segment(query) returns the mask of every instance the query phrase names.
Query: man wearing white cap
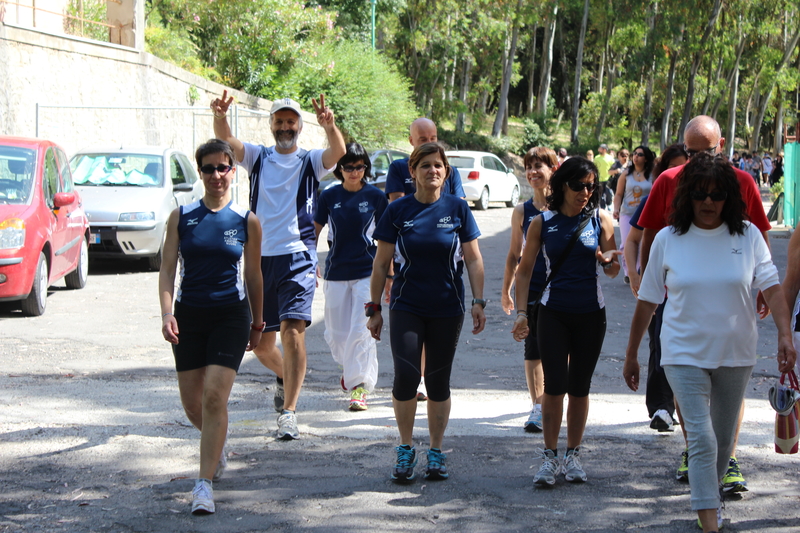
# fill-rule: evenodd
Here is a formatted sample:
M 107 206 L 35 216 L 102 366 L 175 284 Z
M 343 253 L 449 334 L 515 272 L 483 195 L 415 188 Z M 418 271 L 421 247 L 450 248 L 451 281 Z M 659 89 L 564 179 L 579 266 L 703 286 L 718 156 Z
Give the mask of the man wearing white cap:
M 303 125 L 300 104 L 289 98 L 276 100 L 271 108 L 270 127 L 276 144 L 270 147 L 241 142 L 233 136 L 225 115 L 233 99 L 224 91 L 222 97 L 213 100 L 210 105 L 214 115 L 214 132 L 217 137 L 230 143 L 238 161 L 250 175 L 250 207 L 262 224 L 262 272 L 264 280 L 264 333 L 259 344 L 254 350 L 260 361 L 278 375 L 278 392 L 275 398 L 275 407 L 279 412 L 277 437 L 282 440 L 299 439 L 295 410 L 306 371 L 305 329 L 311 322 L 311 308 L 316 282 L 315 273 L 317 262 L 313 217 L 315 213 L 319 180 L 331 170 L 346 152 L 345 141 L 334 121 L 334 114 L 325 104 L 324 95 L 320 95 L 319 102 L 312 100 L 318 123 L 326 132 L 329 149 L 306 150 L 298 147 L 296 142 Z M 276 331 L 280 331 L 284 354 L 283 359 L 276 343 Z

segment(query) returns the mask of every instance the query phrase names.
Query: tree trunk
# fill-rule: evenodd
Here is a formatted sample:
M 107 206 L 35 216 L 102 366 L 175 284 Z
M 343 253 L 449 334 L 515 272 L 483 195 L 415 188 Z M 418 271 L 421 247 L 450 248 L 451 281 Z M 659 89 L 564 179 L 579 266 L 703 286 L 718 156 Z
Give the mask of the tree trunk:
M 558 24 L 557 29 L 556 42 L 558 53 L 558 61 L 559 71 L 564 74 L 557 78 L 561 82 L 558 93 L 561 97 L 561 102 L 558 102 L 560 108 L 565 109 L 571 108 L 571 103 L 572 99 L 569 84 L 569 78 L 567 75 L 568 70 L 565 50 L 563 42 L 563 12 L 558 18 Z
M 467 108 L 467 98 L 469 90 L 469 86 L 471 79 L 471 69 L 472 67 L 471 58 L 467 57 L 464 61 L 462 84 L 461 84 L 459 98 L 464 110 L 460 111 L 457 116 L 456 125 L 456 131 L 461 132 L 465 131 L 465 121 L 466 115 L 465 111 Z
M 581 77 L 584 45 L 590 5 L 589 0 L 585 0 L 584 5 L 584 9 L 578 45 L 575 72 L 575 77 L 572 108 L 572 117 L 570 141 L 571 145 L 578 145 L 579 121 L 579 111 L 581 84 Z
M 670 137 L 670 123 L 672 111 L 672 104 L 677 61 L 679 54 L 679 50 L 672 51 L 670 62 L 670 66 L 667 83 L 666 97 L 662 122 L 660 142 L 660 148 L 662 151 L 668 146 Z
M 738 95 L 739 77 L 739 62 L 742 55 L 737 55 L 732 74 L 730 85 L 730 95 L 728 103 L 728 119 L 725 136 L 728 141 L 727 152 L 728 157 L 732 159 L 736 130 L 736 115 Z
M 534 113 L 534 91 L 535 69 L 535 64 L 537 37 L 538 24 L 534 25 L 533 34 L 531 41 L 530 66 L 530 71 L 528 83 L 527 110 L 528 113 Z
M 492 132 L 492 136 L 498 138 L 503 131 L 507 132 L 507 126 L 508 96 L 514 60 L 516 54 L 516 50 L 520 23 L 518 15 L 513 24 L 512 36 L 502 81 L 500 98 L 497 113 Z M 522 0 L 517 0 L 516 13 L 519 14 L 522 7 Z M 505 120 L 506 127 L 502 128 Z
M 558 7 L 555 6 L 549 16 L 545 26 L 542 56 L 542 65 L 540 77 L 540 85 L 536 103 L 536 112 L 546 118 L 547 108 L 547 104 L 549 96 L 551 80 L 552 79 L 551 72 L 553 56 L 553 46 L 557 21 Z
M 616 68 L 613 68 L 609 63 L 604 100 L 595 130 L 595 137 L 599 143 L 602 132 L 605 125 L 615 80 Z
M 650 71 L 647 75 L 647 82 L 644 105 L 644 110 L 642 120 L 642 133 L 641 142 L 642 146 L 648 147 L 652 117 L 652 98 L 656 64 L 655 60 L 655 56 L 653 52 L 654 46 L 653 42 L 655 29 L 656 15 L 659 3 L 655 2 L 650 10 L 648 14 L 648 33 L 645 38 L 645 48 L 652 54 L 651 67 Z
M 782 149 L 783 126 L 784 102 L 783 94 L 778 88 L 777 100 L 778 98 L 778 105 L 775 120 L 773 151 L 773 154 L 777 157 Z

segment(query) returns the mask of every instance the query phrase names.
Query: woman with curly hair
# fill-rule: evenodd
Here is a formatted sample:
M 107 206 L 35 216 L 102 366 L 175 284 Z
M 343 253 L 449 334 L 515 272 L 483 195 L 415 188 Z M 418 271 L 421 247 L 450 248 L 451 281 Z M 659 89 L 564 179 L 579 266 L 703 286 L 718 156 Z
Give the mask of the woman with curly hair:
M 789 312 L 769 250 L 758 230 L 745 219 L 746 209 L 735 172 L 726 158 L 699 153 L 686 164 L 678 182 L 669 226 L 659 231 L 653 243 L 633 317 L 623 373 L 627 386 L 637 391 L 639 380 L 638 347 L 656 306 L 665 299 L 665 286 L 669 295 L 664 311 L 661 335 L 662 365 L 681 409 L 681 418 L 687 434 L 692 509 L 697 511 L 703 532 L 717 531 L 721 525 L 719 483 L 728 468 L 736 430 L 739 410 L 756 357 L 757 331 L 752 289 L 760 288 L 770 306 L 778 331 L 778 370 L 785 372 L 793 368 L 796 357 L 789 320 Z
M 580 461 L 580 448 L 588 414 L 591 379 L 601 351 L 606 329 L 604 302 L 598 276 L 601 270 L 612 279 L 619 273 L 612 217 L 606 211 L 598 208 L 600 193 L 596 166 L 585 158 L 573 157 L 564 162 L 550 178 L 551 193 L 547 198 L 547 211 L 535 217 L 528 228 L 526 242 L 515 278 L 517 316 L 511 333 L 516 341 L 523 341 L 530 333 L 528 318 L 529 287 L 536 259 L 541 249 L 545 259 L 547 274 L 538 304 L 537 335 L 544 376 L 544 397 L 542 402 L 544 443 L 545 448 L 541 451 L 542 464 L 534 479 L 536 485 L 553 486 L 562 469 L 567 482 L 585 482 L 587 478 Z M 563 401 L 566 394 L 570 396 L 567 412 L 567 447 L 562 466 L 557 449 L 563 410 Z
M 649 148 L 639 145 L 633 151 L 633 165 L 629 167 L 623 172 L 618 180 L 613 202 L 614 206 L 613 215 L 619 222 L 621 242 L 620 251 L 624 251 L 624 246 L 631 227 L 630 220 L 643 198 L 649 194 L 654 180 L 652 174 L 654 163 L 655 155 Z M 625 284 L 630 282 L 628 266 L 623 255 L 621 259 Z M 638 268 L 635 263 L 633 269 Z

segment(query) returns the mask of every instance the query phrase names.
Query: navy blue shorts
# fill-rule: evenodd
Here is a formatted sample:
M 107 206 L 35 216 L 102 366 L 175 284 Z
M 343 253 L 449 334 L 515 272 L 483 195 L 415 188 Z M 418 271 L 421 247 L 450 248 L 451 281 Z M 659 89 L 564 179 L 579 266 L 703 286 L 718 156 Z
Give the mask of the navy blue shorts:
M 233 369 L 237 373 L 249 340 L 251 319 L 249 306 L 246 299 L 237 303 L 210 307 L 193 307 L 175 301 L 174 316 L 178 324 L 178 345 L 172 345 L 177 372 L 199 369 L 211 365 L 217 365 Z
M 316 273 L 317 257 L 315 249 L 291 254 L 276 256 L 262 256 L 261 261 L 261 266 L 264 290 L 263 309 L 264 320 L 266 324 L 265 331 L 279 331 L 281 321 L 291 319 L 304 320 L 308 327 L 311 323 L 312 303 L 316 286 Z

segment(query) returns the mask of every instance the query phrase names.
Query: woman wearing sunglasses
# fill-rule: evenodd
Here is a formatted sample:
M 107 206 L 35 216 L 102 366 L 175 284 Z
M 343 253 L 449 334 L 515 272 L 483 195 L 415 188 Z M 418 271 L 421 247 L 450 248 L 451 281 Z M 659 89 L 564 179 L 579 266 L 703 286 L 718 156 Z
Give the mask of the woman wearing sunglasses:
M 652 172 L 656 155 L 648 148 L 643 146 L 637 146 L 633 152 L 633 165 L 625 170 L 621 175 L 618 181 L 614 197 L 614 208 L 613 215 L 619 222 L 621 241 L 620 251 L 624 252 L 624 245 L 631 228 L 630 223 L 631 218 L 644 197 L 648 195 L 652 187 Z M 625 283 L 630 283 L 628 267 L 623 254 L 621 260 Z M 637 265 L 633 265 L 633 270 L 637 270 Z
M 181 400 L 189 421 L 201 431 L 199 476 L 193 491 L 192 514 L 210 514 L 215 512 L 212 483 L 218 481 L 226 465 L 224 450 L 228 424 L 227 401 L 244 353 L 258 346 L 264 326 L 262 317 L 261 226 L 254 214 L 232 203 L 230 187 L 235 173 L 233 148 L 226 142 L 214 139 L 198 147 L 195 156 L 205 192 L 202 199 L 174 210 L 169 217 L 159 278 L 159 294 L 162 317 L 162 334 L 173 346 Z M 173 295 L 178 262 L 182 273 L 179 290 L 173 306 Z
M 358 142 L 346 145 L 346 153 L 338 162 L 332 174 L 343 183 L 327 189 L 321 193 L 315 217 L 316 240 L 327 223 L 329 251 L 326 258 L 323 289 L 325 297 L 325 337 L 335 361 L 343 367 L 341 385 L 349 395 L 349 410 L 354 411 L 367 410 L 366 396 L 374 389 L 378 375 L 378 366 L 376 344 L 366 327 L 367 320 L 364 314 L 364 304 L 370 300 L 370 277 L 377 246 L 372 237 L 375 226 L 388 204 L 384 192 L 366 182 L 371 175 L 371 162 L 365 149 Z
M 573 157 L 564 162 L 550 178 L 551 193 L 547 198 L 549 210 L 533 219 L 528 229 L 525 246 L 515 278 L 517 315 L 512 331 L 515 340 L 521 341 L 530 334 L 527 312 L 529 284 L 537 256 L 541 250 L 547 264 L 547 276 L 538 306 L 537 335 L 544 376 L 544 396 L 542 405 L 545 448 L 541 452 L 542 464 L 534 479 L 536 485 L 553 486 L 562 470 L 567 482 L 585 482 L 587 477 L 580 460 L 580 448 L 588 414 L 591 379 L 601 351 L 606 329 L 605 307 L 598 277 L 601 270 L 612 279 L 619 273 L 612 217 L 605 210 L 597 209 L 599 201 L 597 169 L 593 163 L 583 158 Z M 562 464 L 558 454 L 558 443 L 565 395 L 569 396 L 567 415 L 567 447 Z
M 681 420 L 687 435 L 692 509 L 696 511 L 704 532 L 718 531 L 721 526 L 719 484 L 727 469 L 736 431 L 739 410 L 750 375 L 756 360 L 756 314 L 752 294 L 754 287 L 763 291 L 778 329 L 778 370 L 785 372 L 793 368 L 796 358 L 789 321 L 789 312 L 768 247 L 756 228 L 745 219 L 746 210 L 736 174 L 726 158 L 699 153 L 684 166 L 677 185 L 669 226 L 659 231 L 654 241 L 639 292 L 639 300 L 633 317 L 623 373 L 628 386 L 635 391 L 639 382 L 638 347 L 657 304 L 665 300 L 665 286 L 669 296 L 664 309 L 661 333 L 661 364 L 681 409 Z

